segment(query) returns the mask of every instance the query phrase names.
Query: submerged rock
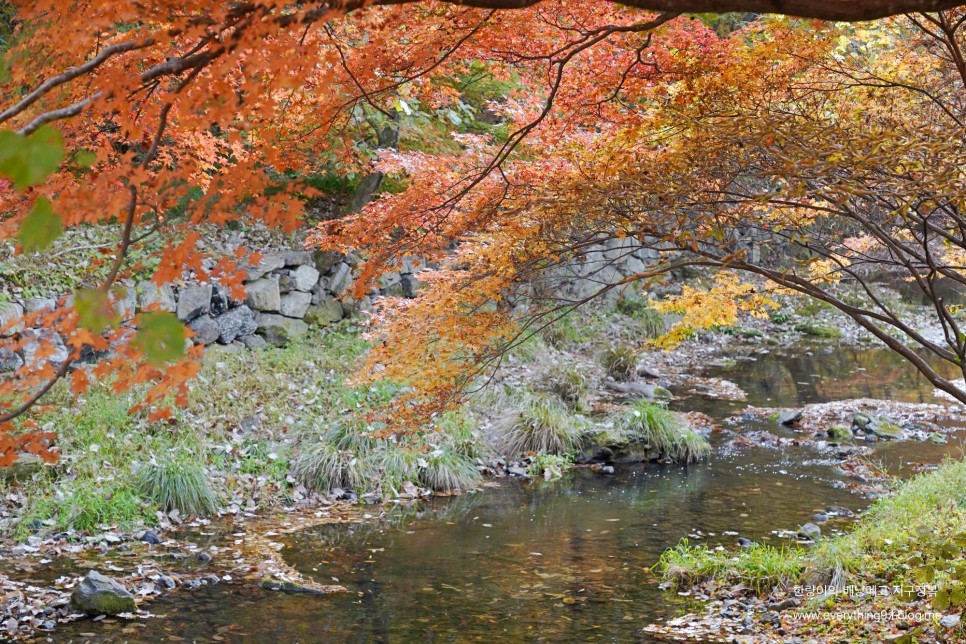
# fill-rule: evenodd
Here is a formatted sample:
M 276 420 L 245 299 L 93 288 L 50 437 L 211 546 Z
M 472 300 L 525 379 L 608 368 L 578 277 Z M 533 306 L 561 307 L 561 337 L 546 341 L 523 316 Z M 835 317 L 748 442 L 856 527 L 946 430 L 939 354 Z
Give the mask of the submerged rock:
M 326 594 L 324 590 L 310 587 L 290 581 L 273 578 L 269 578 L 262 581 L 260 585 L 263 589 L 298 594 L 306 594 L 319 595 Z
M 74 607 L 91 615 L 116 615 L 121 613 L 134 612 L 137 608 L 133 595 L 120 583 L 92 569 L 83 580 L 77 585 L 71 596 L 71 601 Z

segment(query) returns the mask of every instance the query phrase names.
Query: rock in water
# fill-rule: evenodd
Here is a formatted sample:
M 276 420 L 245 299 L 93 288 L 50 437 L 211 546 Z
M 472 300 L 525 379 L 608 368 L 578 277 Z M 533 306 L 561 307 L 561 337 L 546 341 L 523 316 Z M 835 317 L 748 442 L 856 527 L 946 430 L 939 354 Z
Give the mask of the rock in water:
M 777 419 L 779 424 L 786 427 L 790 427 L 797 426 L 800 422 L 803 416 L 802 410 L 786 410 L 781 412 L 780 412 Z
M 822 532 L 820 527 L 813 523 L 807 523 L 800 527 L 798 534 L 800 536 L 809 539 L 816 542 L 821 536 Z
M 116 615 L 121 613 L 134 612 L 137 608 L 134 598 L 123 585 L 112 579 L 92 569 L 73 591 L 71 598 L 72 604 L 78 609 L 92 615 Z

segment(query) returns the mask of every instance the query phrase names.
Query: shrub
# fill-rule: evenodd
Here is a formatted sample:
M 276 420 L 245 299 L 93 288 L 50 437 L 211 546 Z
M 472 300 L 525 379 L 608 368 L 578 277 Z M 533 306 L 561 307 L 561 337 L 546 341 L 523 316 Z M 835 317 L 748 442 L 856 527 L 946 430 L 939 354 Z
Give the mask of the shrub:
M 680 463 L 692 463 L 706 457 L 711 452 L 708 441 L 686 425 L 678 414 L 669 410 L 663 405 L 640 400 L 633 403 L 630 409 L 618 418 L 615 423 L 616 427 L 660 452 L 664 456 Z
M 150 462 L 137 469 L 136 477 L 140 491 L 148 498 L 155 502 L 165 511 L 176 509 L 183 514 L 206 516 L 216 511 L 218 507 L 218 499 L 203 465 L 193 460 L 187 454 L 170 454 Z
M 581 420 L 570 413 L 558 399 L 549 395 L 531 392 L 526 392 L 514 399 L 507 401 L 502 412 L 494 421 L 495 438 L 499 449 L 506 455 L 515 455 L 528 452 L 562 454 L 572 451 L 577 445 L 583 428 Z
M 636 353 L 632 347 L 623 346 L 612 347 L 606 350 L 602 357 L 602 364 L 608 375 L 616 381 L 625 381 L 632 380 L 636 374 L 636 368 L 637 358 Z

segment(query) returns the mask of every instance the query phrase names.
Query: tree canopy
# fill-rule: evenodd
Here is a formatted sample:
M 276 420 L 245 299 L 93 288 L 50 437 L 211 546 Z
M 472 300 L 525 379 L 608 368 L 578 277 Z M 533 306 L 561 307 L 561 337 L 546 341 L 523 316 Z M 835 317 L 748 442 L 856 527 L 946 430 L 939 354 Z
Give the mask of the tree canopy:
M 553 290 L 553 269 L 579 260 L 583 249 L 606 238 L 634 239 L 653 248 L 658 259 L 629 280 L 646 281 L 684 264 L 724 268 L 716 288 L 662 303 L 687 314 L 675 333 L 728 321 L 740 309 L 762 311 L 769 296 L 735 276 L 747 272 L 832 304 L 917 365 L 937 386 L 962 399 L 965 394 L 930 368 L 920 349 L 962 366 L 966 345 L 958 308 L 943 301 L 937 282 L 966 283 L 960 260 L 966 249 L 964 9 L 956 2 L 901 0 L 810 1 L 720 0 L 589 2 L 475 0 L 461 3 L 125 2 L 105 0 L 70 5 L 48 1 L 13 3 L 3 55 L 0 166 L 0 237 L 17 240 L 23 252 L 41 252 L 64 228 L 85 223 L 116 223 L 121 235 L 102 282 L 66 297 L 55 310 L 32 313 L 27 321 L 65 336 L 70 358 L 52 366 L 45 351 L 0 384 L 0 449 L 9 461 L 21 450 L 47 454 L 47 436 L 21 417 L 62 376 L 81 392 L 93 378 L 111 377 L 118 388 L 153 382 L 145 403 L 159 420 L 184 396 L 201 348 L 183 352 L 185 329 L 167 313 L 143 312 L 133 325 L 118 324 L 116 285 L 137 268 L 129 259 L 130 249 L 151 234 L 167 238 L 152 279 L 163 284 L 193 270 L 240 296 L 245 254 L 206 264 L 197 248 L 197 224 L 255 220 L 292 230 L 300 226 L 315 190 L 304 178 L 315 171 L 378 172 L 402 178 L 404 189 L 381 195 L 357 212 L 319 225 L 310 241 L 322 249 L 366 254 L 354 297 L 406 255 L 434 261 L 441 267 L 423 274 L 430 287 L 419 299 L 383 301 L 368 372 L 410 385 L 396 420 L 409 427 L 453 401 L 519 337 L 583 301 L 562 301 Z M 867 286 L 870 268 L 900 272 L 933 301 L 945 338 L 922 337 Z M 449 123 L 445 149 L 402 149 L 385 128 L 428 116 Z M 501 96 L 485 105 L 497 127 L 481 132 L 459 127 L 472 78 L 503 84 Z M 856 280 L 867 292 L 862 302 L 845 301 L 827 286 L 843 278 Z M 748 253 L 749 238 L 765 247 L 798 249 L 771 262 Z M 92 369 L 70 369 L 82 353 L 111 349 Z M 692 13 L 742 11 L 733 26 L 715 31 L 716 18 Z M 810 18 L 850 21 L 909 14 L 872 23 L 819 22 Z M 526 315 L 511 314 L 522 297 L 527 299 Z M 5 344 L 16 349 L 29 340 L 15 337 Z

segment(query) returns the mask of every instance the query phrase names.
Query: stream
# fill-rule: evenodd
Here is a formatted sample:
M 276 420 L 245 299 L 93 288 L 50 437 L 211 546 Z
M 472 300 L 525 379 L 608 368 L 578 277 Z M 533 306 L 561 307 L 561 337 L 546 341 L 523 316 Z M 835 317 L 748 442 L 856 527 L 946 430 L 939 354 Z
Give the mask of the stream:
M 661 591 L 649 570 L 664 550 L 685 537 L 697 543 L 734 545 L 738 535 L 757 541 L 783 542 L 772 531 L 796 528 L 830 504 L 861 510 L 870 502 L 832 484 L 844 477 L 836 473 L 834 455 L 809 448 L 722 450 L 726 435 L 712 435 L 715 452 L 709 462 L 688 467 L 654 464 L 620 468 L 611 476 L 580 468 L 561 481 L 525 483 L 501 478 L 480 492 L 449 498 L 436 498 L 361 524 L 323 526 L 305 530 L 287 541 L 282 555 L 301 572 L 319 582 L 344 584 L 350 592 L 323 596 L 294 595 L 262 590 L 253 584 L 236 581 L 165 595 L 145 607 L 158 617 L 136 621 L 75 622 L 57 629 L 54 640 L 114 641 L 417 642 L 511 641 L 564 641 L 653 642 L 641 629 L 650 622 L 680 614 L 690 606 L 688 597 Z M 730 379 L 748 393 L 748 401 L 739 403 L 692 396 L 674 401 L 674 409 L 701 411 L 720 421 L 748 406 L 782 407 L 863 397 L 933 403 L 932 387 L 902 360 L 883 349 L 818 345 L 741 357 L 704 369 L 703 375 Z M 877 443 L 875 457 L 891 470 L 905 475 L 911 462 L 939 463 L 946 454 L 962 455 L 963 432 L 950 434 L 948 445 L 915 442 Z M 760 419 L 734 428 L 741 431 L 762 429 L 790 437 L 794 432 Z M 847 519 L 822 524 L 823 533 L 848 528 Z

